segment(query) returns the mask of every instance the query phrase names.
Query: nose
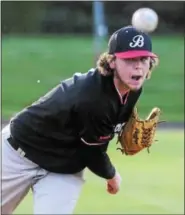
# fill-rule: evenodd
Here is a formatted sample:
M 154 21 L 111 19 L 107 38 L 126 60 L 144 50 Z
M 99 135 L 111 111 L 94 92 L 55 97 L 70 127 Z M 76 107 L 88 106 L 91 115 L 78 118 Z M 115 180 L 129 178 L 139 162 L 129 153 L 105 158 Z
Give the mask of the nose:
M 134 63 L 135 69 L 141 69 L 142 67 L 142 63 L 140 59 L 136 59 L 138 60 L 135 60 L 135 65 Z

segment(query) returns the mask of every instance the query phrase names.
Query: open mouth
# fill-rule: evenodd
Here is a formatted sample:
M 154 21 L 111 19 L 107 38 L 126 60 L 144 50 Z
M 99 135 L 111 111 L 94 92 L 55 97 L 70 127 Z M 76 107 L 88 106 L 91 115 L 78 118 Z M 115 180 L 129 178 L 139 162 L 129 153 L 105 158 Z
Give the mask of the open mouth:
M 137 81 L 141 79 L 143 77 L 140 75 L 132 75 L 131 78 L 132 80 L 136 80 Z

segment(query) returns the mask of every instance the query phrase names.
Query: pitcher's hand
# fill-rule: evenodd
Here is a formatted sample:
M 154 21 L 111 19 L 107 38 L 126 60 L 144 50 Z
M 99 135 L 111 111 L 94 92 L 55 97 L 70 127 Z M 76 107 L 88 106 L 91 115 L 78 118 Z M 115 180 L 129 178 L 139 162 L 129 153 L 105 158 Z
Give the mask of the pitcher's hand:
M 107 191 L 111 194 L 116 194 L 120 189 L 121 182 L 122 180 L 120 175 L 117 171 L 115 175 L 112 179 L 108 179 L 107 182 Z

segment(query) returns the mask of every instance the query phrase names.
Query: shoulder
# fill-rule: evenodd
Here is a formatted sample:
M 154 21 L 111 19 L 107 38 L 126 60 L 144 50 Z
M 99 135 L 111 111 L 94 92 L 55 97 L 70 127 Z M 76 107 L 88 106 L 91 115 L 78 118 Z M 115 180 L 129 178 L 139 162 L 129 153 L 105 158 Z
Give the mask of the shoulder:
M 66 79 L 62 81 L 61 80 L 61 85 L 64 90 L 71 89 L 79 87 L 94 86 L 93 84 L 96 82 L 98 83 L 99 79 L 100 79 L 100 75 L 97 71 L 96 69 L 92 69 L 87 72 L 85 73 L 74 73 L 74 75 L 70 78 Z
M 97 95 L 101 88 L 101 75 L 96 69 L 92 69 L 85 73 L 76 73 L 70 78 L 63 81 L 61 81 L 60 86 L 62 91 L 70 95 L 72 95 L 82 97 L 91 97 L 91 98 L 95 95 Z

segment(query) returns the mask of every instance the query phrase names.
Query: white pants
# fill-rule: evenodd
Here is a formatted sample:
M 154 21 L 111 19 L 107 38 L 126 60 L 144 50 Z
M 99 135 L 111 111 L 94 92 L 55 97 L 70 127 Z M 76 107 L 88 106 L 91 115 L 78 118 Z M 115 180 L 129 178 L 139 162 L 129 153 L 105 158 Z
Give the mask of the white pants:
M 71 174 L 60 174 L 49 172 L 41 168 L 36 164 L 21 155 L 18 151 L 14 150 L 8 142 L 7 139 L 10 135 L 9 126 L 8 126 L 3 129 L 2 134 L 2 178 L 1 180 L 2 184 L 2 188 L 1 192 L 2 196 L 1 209 L 2 214 L 12 214 L 15 209 L 23 199 L 31 188 L 33 192 L 34 206 L 34 214 L 72 214 L 76 205 L 78 199 L 84 182 L 83 175 L 83 171 L 73 175 Z M 25 214 L 29 212 L 25 212 Z

